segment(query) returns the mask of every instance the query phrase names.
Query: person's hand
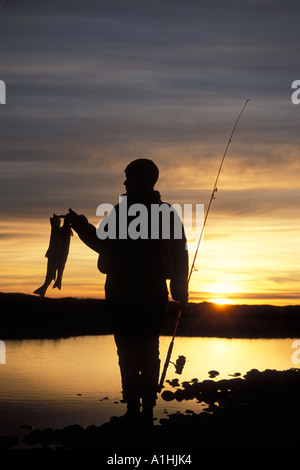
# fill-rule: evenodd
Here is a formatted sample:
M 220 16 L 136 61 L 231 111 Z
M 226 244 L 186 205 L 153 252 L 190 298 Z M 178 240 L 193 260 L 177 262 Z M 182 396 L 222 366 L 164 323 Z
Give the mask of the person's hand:
M 79 217 L 77 213 L 71 209 L 69 209 L 69 213 L 65 216 L 65 222 L 68 224 L 72 225 L 78 218 Z

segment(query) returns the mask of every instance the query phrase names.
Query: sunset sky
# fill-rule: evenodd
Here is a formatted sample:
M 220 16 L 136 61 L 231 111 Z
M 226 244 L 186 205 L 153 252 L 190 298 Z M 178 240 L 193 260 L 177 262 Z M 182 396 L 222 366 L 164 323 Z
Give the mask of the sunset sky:
M 296 0 L 197 1 L 193 0 L 52 0 L 1 0 L 0 5 L 0 79 L 6 83 L 6 105 L 0 105 L 0 202 L 0 260 L 1 264 L 0 291 L 31 293 L 43 283 L 46 271 L 46 253 L 50 232 L 49 216 L 66 213 L 69 207 L 87 216 L 92 223 L 97 224 L 96 209 L 101 202 L 116 204 L 123 191 L 124 169 L 131 160 L 141 157 L 150 158 L 160 167 L 160 177 L 156 187 L 164 200 L 173 203 L 207 204 L 232 127 L 246 99 L 250 99 L 229 148 L 219 181 L 217 197 L 212 206 L 190 286 L 190 300 L 283 305 L 300 303 L 299 267 L 300 251 L 300 106 L 292 103 L 292 82 L 299 79 L 300 35 L 299 31 L 300 3 Z M 104 276 L 97 271 L 97 255 L 82 244 L 74 233 L 61 291 L 49 287 L 47 296 L 103 297 Z

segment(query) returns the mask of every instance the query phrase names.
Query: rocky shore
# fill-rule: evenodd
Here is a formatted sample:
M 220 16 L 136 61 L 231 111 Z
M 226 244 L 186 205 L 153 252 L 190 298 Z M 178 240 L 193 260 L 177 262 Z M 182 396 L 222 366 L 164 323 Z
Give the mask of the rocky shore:
M 176 400 L 181 402 L 186 399 L 187 405 L 185 413 L 173 413 L 151 426 L 146 426 L 141 422 L 130 423 L 115 419 L 100 426 L 90 425 L 86 429 L 76 424 L 60 429 L 33 429 L 29 426 L 25 427 L 28 432 L 22 439 L 12 436 L 0 437 L 0 450 L 28 451 L 32 450 L 65 451 L 94 449 L 100 451 L 120 451 L 124 450 L 154 452 L 190 452 L 205 449 L 269 449 L 282 448 L 297 449 L 299 441 L 298 428 L 300 420 L 300 369 L 291 369 L 283 371 L 271 370 L 260 371 L 253 369 L 242 377 L 236 374 L 233 378 L 218 380 L 218 371 L 211 371 L 211 379 L 200 382 L 195 378 L 180 384 L 175 380 L 169 382 L 162 393 L 162 398 L 167 401 Z M 207 405 L 202 412 L 196 413 L 190 410 L 188 404 L 189 400 L 196 400 Z

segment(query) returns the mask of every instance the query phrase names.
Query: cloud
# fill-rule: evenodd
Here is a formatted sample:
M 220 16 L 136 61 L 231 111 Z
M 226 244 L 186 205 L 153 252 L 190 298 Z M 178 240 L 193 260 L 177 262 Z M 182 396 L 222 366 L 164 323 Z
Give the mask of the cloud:
M 194 191 L 211 189 L 229 134 L 246 97 L 251 99 L 235 135 L 221 180 L 222 188 L 227 191 L 223 200 L 222 211 L 253 210 L 253 198 L 243 191 L 261 187 L 267 189 L 297 187 L 299 166 L 298 139 L 298 109 L 290 103 L 291 83 L 296 78 L 295 57 L 299 56 L 298 33 L 299 2 L 262 1 L 196 2 L 142 0 L 118 1 L 35 1 L 25 2 L 15 0 L 2 5 L 0 37 L 5 46 L 1 52 L 2 73 L 7 85 L 7 104 L 0 114 L 1 162 L 1 197 L 3 214 L 38 214 L 72 203 L 81 207 L 111 200 L 122 191 L 123 169 L 127 162 L 140 156 L 152 157 L 161 167 L 160 187 L 164 194 L 183 198 L 186 188 Z M 260 205 L 262 212 L 271 206 L 271 198 L 278 200 L 275 192 L 268 192 Z M 227 197 L 232 189 L 239 190 L 240 203 L 235 207 Z
M 32 274 L 28 273 L 28 265 L 44 274 L 44 250 L 48 242 L 49 229 L 48 218 L 53 212 L 64 213 L 69 207 L 86 214 L 94 223 L 96 208 L 102 202 L 116 203 L 123 188 L 123 169 L 130 160 L 142 156 L 154 159 L 160 168 L 158 187 L 164 200 L 174 203 L 207 203 L 232 127 L 245 100 L 250 100 L 232 141 L 221 175 L 206 234 L 208 251 L 203 254 L 198 290 L 209 290 L 205 278 L 211 276 L 214 283 L 217 272 L 221 281 L 230 274 L 242 283 L 235 288 L 246 299 L 265 298 L 298 300 L 294 281 L 298 276 L 297 239 L 299 214 L 299 108 L 291 103 L 291 84 L 298 76 L 300 2 L 296 0 L 237 0 L 200 2 L 196 0 L 85 0 L 8 0 L 0 2 L 1 77 L 7 87 L 7 104 L 0 107 L 0 200 L 2 255 L 6 253 L 4 286 L 25 285 L 29 276 L 33 288 Z M 80 262 L 74 261 L 74 280 L 89 254 L 83 247 Z M 88 274 L 87 291 L 95 292 L 95 270 Z M 24 278 L 20 277 L 19 265 L 23 267 Z M 73 253 L 80 253 L 80 244 Z

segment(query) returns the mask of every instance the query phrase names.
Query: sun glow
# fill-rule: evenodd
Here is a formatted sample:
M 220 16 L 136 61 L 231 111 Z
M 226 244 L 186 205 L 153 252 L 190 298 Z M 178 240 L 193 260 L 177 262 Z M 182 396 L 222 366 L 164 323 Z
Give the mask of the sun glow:
M 212 302 L 218 305 L 223 306 L 221 305 L 233 304 L 234 302 L 230 297 L 238 292 L 238 287 L 235 282 L 226 282 L 228 283 L 220 282 L 221 283 L 216 282 L 209 285 L 209 290 L 211 294 L 211 295 L 207 301 Z
M 220 306 L 231 304 L 233 304 L 233 301 L 229 299 L 225 298 L 213 298 L 215 299 L 211 299 L 210 301 Z

